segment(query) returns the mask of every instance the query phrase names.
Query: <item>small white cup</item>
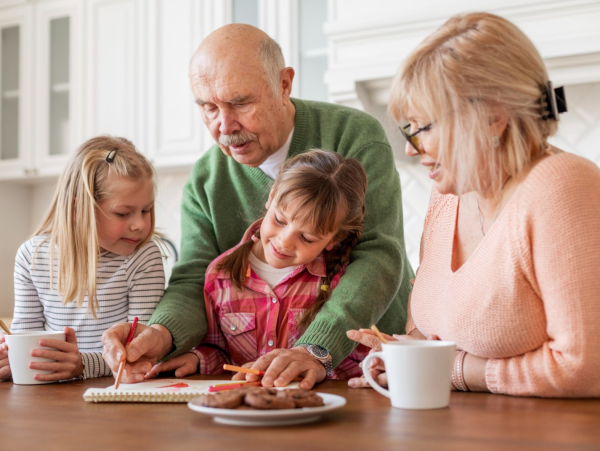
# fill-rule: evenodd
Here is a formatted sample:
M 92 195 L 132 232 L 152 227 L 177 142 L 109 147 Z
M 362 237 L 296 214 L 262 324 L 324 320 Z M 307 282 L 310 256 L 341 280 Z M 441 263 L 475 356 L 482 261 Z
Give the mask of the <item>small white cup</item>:
M 52 350 L 55 348 L 42 347 L 38 344 L 41 339 L 55 339 L 65 341 L 65 333 L 56 331 L 28 331 L 26 332 L 16 332 L 10 335 L 5 335 L 5 340 L 8 346 L 8 355 L 13 381 L 16 384 L 23 385 L 46 384 L 54 382 L 52 381 L 39 381 L 34 378 L 34 374 L 49 374 L 53 372 L 45 371 L 28 368 L 30 362 L 53 362 L 55 360 L 31 356 L 32 349 L 48 349 Z
M 404 340 L 391 342 L 382 345 L 383 352 L 370 353 L 363 362 L 363 373 L 372 388 L 390 399 L 393 407 L 405 409 L 434 409 L 448 407 L 451 388 L 451 375 L 455 352 L 455 343 L 446 341 L 422 340 Z M 368 370 L 371 362 L 376 356 L 385 362 L 389 390 L 382 388 L 371 376 Z

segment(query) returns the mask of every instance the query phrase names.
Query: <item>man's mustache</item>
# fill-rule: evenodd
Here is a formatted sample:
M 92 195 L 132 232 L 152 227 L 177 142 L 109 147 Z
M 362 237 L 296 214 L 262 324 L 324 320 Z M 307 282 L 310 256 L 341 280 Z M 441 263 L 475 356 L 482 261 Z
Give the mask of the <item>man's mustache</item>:
M 250 141 L 254 141 L 257 137 L 257 135 L 253 133 L 240 131 L 230 135 L 226 135 L 222 134 L 219 137 L 219 144 L 226 146 L 235 146 L 243 144 Z

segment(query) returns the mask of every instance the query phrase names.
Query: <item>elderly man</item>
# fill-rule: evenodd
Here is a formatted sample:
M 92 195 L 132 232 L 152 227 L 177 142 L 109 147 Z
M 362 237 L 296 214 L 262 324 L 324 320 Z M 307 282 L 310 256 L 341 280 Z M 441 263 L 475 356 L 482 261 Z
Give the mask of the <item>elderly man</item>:
M 205 271 L 213 259 L 238 243 L 252 220 L 259 216 L 268 197 L 269 189 L 286 159 L 315 147 L 330 150 L 360 160 L 368 174 L 367 211 L 363 241 L 353 249 L 352 261 L 331 297 L 292 349 L 273 349 L 255 362 L 253 367 L 266 370 L 263 386 L 283 386 L 299 375 L 304 378 L 301 387 L 307 389 L 326 377 L 326 368 L 339 364 L 353 349 L 353 342 L 346 337 L 346 331 L 377 323 L 382 331 L 402 330 L 406 319 L 406 304 L 413 275 L 404 250 L 400 184 L 391 149 L 381 126 L 374 118 L 360 111 L 324 103 L 303 101 L 290 98 L 294 69 L 285 66 L 279 46 L 263 32 L 249 25 L 233 24 L 217 29 L 202 42 L 191 62 L 190 76 L 193 93 L 205 123 L 218 145 L 211 148 L 197 162 L 185 187 L 182 204 L 182 227 L 181 260 L 175 267 L 167 290 L 148 326 L 139 326 L 127 353 L 124 382 L 139 382 L 157 360 L 171 358 L 187 351 L 202 341 L 206 334 L 207 326 L 203 289 Z M 104 334 L 104 357 L 114 372 L 125 355 L 123 346 L 129 329 L 129 324 L 117 324 Z

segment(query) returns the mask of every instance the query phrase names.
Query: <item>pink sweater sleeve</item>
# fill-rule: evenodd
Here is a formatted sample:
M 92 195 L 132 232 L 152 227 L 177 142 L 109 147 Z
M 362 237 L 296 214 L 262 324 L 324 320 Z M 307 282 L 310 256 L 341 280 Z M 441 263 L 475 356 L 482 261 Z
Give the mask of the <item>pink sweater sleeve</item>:
M 568 167 L 574 162 L 570 161 L 563 166 L 551 169 L 554 174 L 536 174 L 557 182 L 534 184 L 545 188 L 543 192 L 518 193 L 519 211 L 527 213 L 515 223 L 514 234 L 520 248 L 520 260 L 514 263 L 521 266 L 527 281 L 542 299 L 547 322 L 546 329 L 548 339 L 540 348 L 512 358 L 488 360 L 486 371 L 486 384 L 491 392 L 525 396 L 562 397 L 576 397 L 597 396 L 600 390 L 600 170 L 591 162 L 575 171 Z

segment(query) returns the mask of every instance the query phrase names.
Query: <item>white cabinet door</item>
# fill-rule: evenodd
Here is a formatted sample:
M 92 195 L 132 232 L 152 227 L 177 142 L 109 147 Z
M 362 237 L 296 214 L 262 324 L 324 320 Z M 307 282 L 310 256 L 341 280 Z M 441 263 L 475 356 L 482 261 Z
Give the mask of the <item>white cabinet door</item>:
M 190 59 L 203 37 L 202 15 L 207 6 L 197 0 L 153 0 L 148 2 L 149 8 L 149 17 L 147 38 L 148 48 L 148 66 L 146 72 L 148 78 L 147 113 L 147 144 L 153 162 L 157 167 L 174 166 L 188 166 L 196 161 L 203 150 L 203 141 L 208 133 L 201 120 L 199 109 L 194 102 L 189 80 L 189 65 Z
M 58 175 L 64 168 L 68 159 L 78 145 L 77 136 L 81 114 L 80 103 L 80 80 L 81 52 L 79 34 L 79 2 L 72 0 L 60 0 L 49 2 L 36 3 L 35 14 L 35 81 L 36 93 L 34 105 L 35 112 L 34 165 L 39 175 Z
M 0 8 L 0 179 L 20 178 L 32 172 L 32 139 L 34 132 L 31 107 L 32 97 L 32 29 L 32 5 L 19 6 Z
M 141 134 L 142 113 L 139 109 L 136 100 L 143 89 L 143 80 L 146 76 L 136 59 L 142 54 L 139 37 L 140 29 L 144 19 L 144 2 L 133 0 L 89 0 L 84 5 L 84 53 L 85 57 L 84 72 L 84 126 L 83 138 L 87 139 L 102 134 L 109 134 L 128 138 L 137 145 Z

